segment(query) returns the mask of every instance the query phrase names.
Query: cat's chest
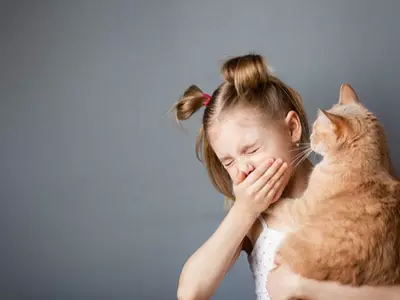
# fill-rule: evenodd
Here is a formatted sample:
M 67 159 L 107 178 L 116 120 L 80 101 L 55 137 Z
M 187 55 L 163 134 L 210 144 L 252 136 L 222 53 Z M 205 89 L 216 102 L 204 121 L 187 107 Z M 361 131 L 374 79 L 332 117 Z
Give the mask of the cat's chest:
M 316 168 L 310 177 L 308 185 L 302 197 L 309 200 L 314 199 L 322 200 L 328 198 L 337 193 L 342 189 L 343 182 L 343 178 L 340 174 L 330 173 L 326 172 L 322 167 Z
M 273 213 L 269 214 L 268 213 L 267 219 L 268 227 L 276 231 L 281 232 L 290 232 L 293 228 L 293 222 L 291 218 L 290 212 L 284 209 L 276 208 L 275 207 L 274 211 L 270 211 Z

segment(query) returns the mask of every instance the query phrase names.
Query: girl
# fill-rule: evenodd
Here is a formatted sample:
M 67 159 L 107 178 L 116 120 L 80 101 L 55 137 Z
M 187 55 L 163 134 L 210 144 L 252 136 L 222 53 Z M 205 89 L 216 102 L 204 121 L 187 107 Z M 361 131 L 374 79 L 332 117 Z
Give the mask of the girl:
M 250 266 L 255 282 L 255 291 L 258 299 L 270 299 L 266 286 L 268 273 L 272 270 L 275 251 L 284 235 L 285 225 L 265 214 L 266 209 L 280 198 L 293 198 L 301 195 L 306 187 L 308 176 L 312 169 L 311 161 L 303 159 L 302 154 L 309 137 L 308 123 L 299 94 L 276 77 L 269 73 L 262 57 L 258 55 L 248 55 L 228 60 L 222 67 L 224 81 L 210 97 L 195 86 L 189 87 L 175 106 L 176 117 L 178 121 L 187 119 L 200 108 L 205 106 L 202 125 L 198 138 L 196 148 L 198 157 L 203 159 L 211 180 L 215 187 L 229 199 L 235 200 L 232 207 L 216 231 L 185 263 L 179 280 L 178 299 L 207 299 L 212 296 L 226 274 L 237 259 L 241 250 L 247 252 Z M 297 277 L 293 275 L 295 279 L 287 285 L 292 287 L 292 295 L 287 294 L 287 298 L 298 293 Z M 274 300 L 283 295 L 281 288 L 273 288 Z M 335 286 L 335 292 L 339 291 L 345 300 L 347 291 Z M 309 292 L 308 298 L 313 298 L 315 289 L 303 289 Z M 282 267 L 271 274 L 279 279 L 278 270 L 282 273 Z M 271 282 L 278 281 L 272 277 Z

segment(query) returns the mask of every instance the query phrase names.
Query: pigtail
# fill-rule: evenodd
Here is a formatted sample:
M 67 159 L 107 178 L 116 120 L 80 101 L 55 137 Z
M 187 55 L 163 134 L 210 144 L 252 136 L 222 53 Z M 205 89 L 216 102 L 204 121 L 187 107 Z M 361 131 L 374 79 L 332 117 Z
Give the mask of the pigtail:
M 175 117 L 177 122 L 180 123 L 180 121 L 189 119 L 194 113 L 204 106 L 205 102 L 208 100 L 207 95 L 203 93 L 201 89 L 195 85 L 192 85 L 186 90 L 182 96 L 174 106 L 174 107 L 171 109 L 175 111 Z

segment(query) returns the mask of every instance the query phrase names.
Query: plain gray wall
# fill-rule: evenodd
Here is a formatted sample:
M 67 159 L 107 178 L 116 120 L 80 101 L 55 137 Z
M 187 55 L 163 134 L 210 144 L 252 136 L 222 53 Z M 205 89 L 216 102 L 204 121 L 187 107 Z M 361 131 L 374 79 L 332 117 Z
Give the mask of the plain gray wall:
M 195 137 L 202 113 L 186 124 L 187 134 L 174 127 L 172 116 L 165 113 L 189 84 L 195 83 L 210 93 L 220 82 L 219 67 L 224 58 L 254 51 L 265 56 L 281 78 L 298 90 L 304 98 L 307 111 L 312 122 L 318 107 L 329 108 L 337 99 L 339 86 L 343 81 L 351 83 L 367 106 L 378 114 L 386 127 L 397 171 L 400 165 L 399 151 L 400 35 L 400 1 L 355 0 L 315 1 L 186 1 L 115 1 L 109 0 L 71 1 L 0 1 L 0 14 L 0 292 L 0 299 L 175 299 L 178 274 L 186 259 L 215 229 L 223 217 L 223 197 L 212 188 L 203 168 L 194 155 Z M 215 299 L 253 299 L 253 285 L 246 258 L 243 254 L 216 294 Z

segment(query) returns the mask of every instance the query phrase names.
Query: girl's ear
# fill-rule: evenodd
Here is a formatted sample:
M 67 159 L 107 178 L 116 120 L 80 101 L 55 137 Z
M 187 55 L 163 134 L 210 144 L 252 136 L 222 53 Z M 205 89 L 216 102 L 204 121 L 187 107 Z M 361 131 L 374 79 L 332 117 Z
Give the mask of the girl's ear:
M 287 116 L 285 118 L 285 122 L 289 131 L 292 143 L 297 143 L 301 140 L 302 130 L 301 123 L 299 115 L 294 111 L 293 110 L 288 112 Z

